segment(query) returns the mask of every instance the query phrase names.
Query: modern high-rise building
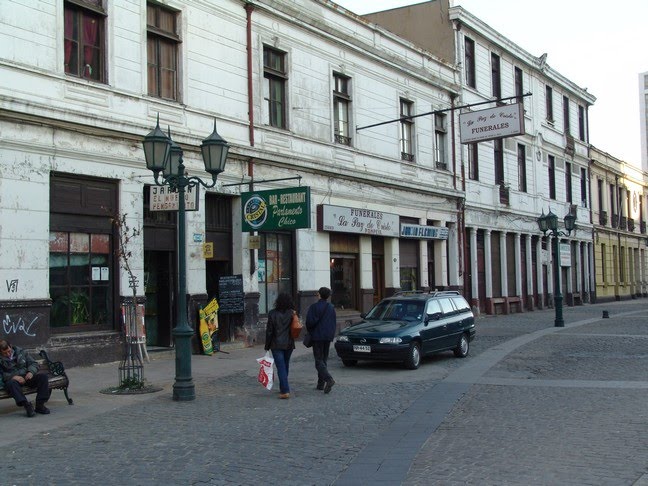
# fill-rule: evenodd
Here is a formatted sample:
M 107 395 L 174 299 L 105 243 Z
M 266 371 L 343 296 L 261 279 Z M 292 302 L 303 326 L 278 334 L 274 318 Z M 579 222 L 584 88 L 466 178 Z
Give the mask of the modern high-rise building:
M 639 74 L 639 97 L 640 111 L 641 143 L 641 158 L 642 168 L 644 171 L 648 171 L 648 71 Z

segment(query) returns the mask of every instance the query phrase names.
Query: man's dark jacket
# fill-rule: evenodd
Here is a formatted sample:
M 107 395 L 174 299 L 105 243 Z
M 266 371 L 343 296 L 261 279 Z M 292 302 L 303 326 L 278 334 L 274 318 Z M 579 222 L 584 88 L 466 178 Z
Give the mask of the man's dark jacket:
M 15 360 L 10 360 L 1 355 L 0 356 L 0 366 L 2 373 L 3 382 L 7 382 L 17 375 L 24 377 L 29 371 L 35 376 L 39 369 L 38 363 L 23 349 L 16 346 L 12 346 L 14 353 Z
M 327 300 L 322 299 L 311 305 L 307 313 L 306 322 L 307 329 L 311 336 L 313 341 L 332 341 L 335 335 L 337 326 L 336 319 L 336 313 L 334 307 Z

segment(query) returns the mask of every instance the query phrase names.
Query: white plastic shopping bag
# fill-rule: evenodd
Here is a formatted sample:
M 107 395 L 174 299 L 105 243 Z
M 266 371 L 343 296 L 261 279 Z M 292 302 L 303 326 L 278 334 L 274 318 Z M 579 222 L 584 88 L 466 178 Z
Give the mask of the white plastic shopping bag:
M 265 356 L 257 359 L 258 364 L 259 363 L 260 367 L 258 375 L 258 380 L 266 389 L 271 390 L 273 385 L 273 369 L 274 359 L 271 352 L 267 350 Z

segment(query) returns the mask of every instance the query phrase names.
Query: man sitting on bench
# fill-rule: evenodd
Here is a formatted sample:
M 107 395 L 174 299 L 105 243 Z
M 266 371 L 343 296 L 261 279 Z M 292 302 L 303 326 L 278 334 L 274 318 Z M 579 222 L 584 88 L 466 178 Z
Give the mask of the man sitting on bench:
M 36 412 L 42 414 L 49 414 L 50 410 L 45 405 L 49 397 L 48 378 L 46 374 L 38 373 L 39 365 L 27 352 L 20 348 L 9 344 L 6 340 L 0 338 L 0 369 L 5 388 L 9 394 L 13 397 L 17 405 L 25 408 L 27 417 L 33 417 Z M 26 399 L 22 389 L 23 384 L 37 389 L 36 404 L 35 409 L 31 402 Z

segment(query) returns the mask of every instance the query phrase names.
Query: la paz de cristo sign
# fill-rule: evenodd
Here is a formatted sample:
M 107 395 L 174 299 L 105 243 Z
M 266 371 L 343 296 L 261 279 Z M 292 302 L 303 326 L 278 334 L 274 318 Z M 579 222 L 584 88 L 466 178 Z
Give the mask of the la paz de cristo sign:
M 525 133 L 524 120 L 524 107 L 523 103 L 514 103 L 514 104 L 498 106 L 494 108 L 476 111 L 467 112 L 459 114 L 461 144 L 466 144 L 507 137 L 521 135 Z

